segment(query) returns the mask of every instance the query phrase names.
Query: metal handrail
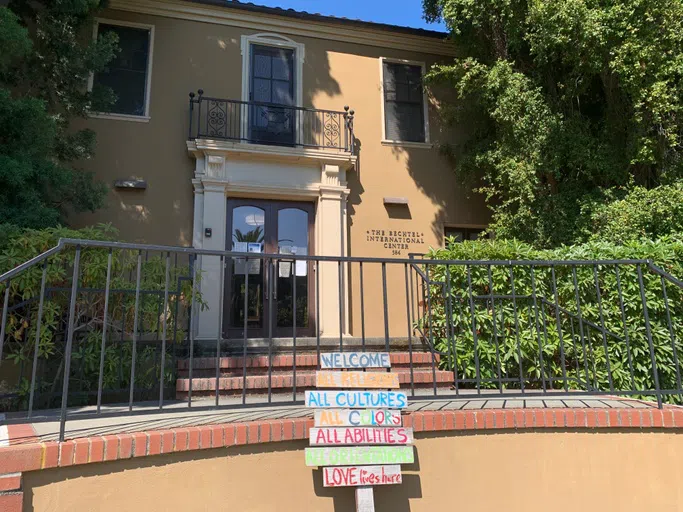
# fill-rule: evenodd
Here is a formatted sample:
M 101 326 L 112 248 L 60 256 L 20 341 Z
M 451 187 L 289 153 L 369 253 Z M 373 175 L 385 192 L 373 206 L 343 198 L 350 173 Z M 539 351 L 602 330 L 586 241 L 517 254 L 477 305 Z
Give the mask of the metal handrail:
M 520 261 L 399 259 L 268 254 L 63 238 L 52 248 L 0 276 L 0 364 L 3 363 L 3 343 L 9 354 L 33 355 L 28 417 L 34 409 L 34 395 L 43 408 L 61 395 L 60 436 L 63 440 L 66 420 L 81 415 L 69 406 L 70 396 L 85 400 L 97 398 L 97 414 L 115 414 L 114 409 L 100 411 L 102 396 L 112 403 L 126 389 L 127 413 L 144 414 L 133 409 L 157 385 L 160 411 L 168 404 L 167 388 L 174 383 L 164 374 L 167 345 L 171 348 L 173 379 L 177 378 L 176 353 L 189 358 L 189 393 L 172 397 L 187 401 L 187 408 L 256 406 L 273 404 L 273 315 L 261 323 L 268 348 L 268 396 L 246 401 L 248 333 L 252 328 L 244 314 L 240 354 L 242 400 L 234 404 L 199 405 L 192 398 L 194 356 L 208 349 L 194 337 L 205 259 L 212 256 L 220 270 L 218 303 L 208 305 L 220 312 L 215 327 L 216 387 L 219 391 L 224 295 L 228 293 L 227 270 L 241 264 L 244 274 L 236 296 L 225 308 L 235 318 L 249 310 L 249 282 L 248 261 L 260 260 L 266 278 L 261 288 L 267 301 L 275 301 L 271 280 L 278 276 L 277 261 L 306 261 L 308 289 L 315 289 L 315 305 L 307 302 L 305 313 L 316 329 L 320 324 L 320 269 L 339 274 L 339 297 L 324 307 L 337 307 L 340 320 L 339 350 L 353 350 L 342 335 L 345 275 L 360 277 L 361 330 L 365 350 L 365 318 L 376 318 L 376 332 L 384 324 L 384 350 L 391 350 L 398 334 L 407 337 L 410 360 L 411 399 L 416 397 L 414 385 L 424 383 L 415 376 L 412 360 L 414 337 L 420 337 L 420 350 L 432 354 L 430 364 L 434 400 L 479 395 L 488 387 L 507 397 L 544 396 L 563 387 L 567 395 L 606 394 L 656 398 L 660 408 L 669 395 L 683 398 L 680 325 L 673 315 L 680 312 L 679 291 L 668 297 L 666 292 L 683 283 L 647 260 Z M 44 300 L 58 308 L 58 325 L 50 327 L 58 357 L 40 363 L 33 337 L 40 332 Z M 99 384 L 78 377 L 81 365 L 71 368 L 71 357 L 101 335 Z M 131 357 L 130 373 L 103 387 L 104 357 L 111 345 Z M 541 374 L 527 375 L 524 368 L 499 357 L 499 348 L 520 351 L 520 332 L 527 336 L 524 356 Z M 366 280 L 381 278 L 382 300 L 372 305 L 376 310 L 365 312 L 363 272 Z M 35 385 L 38 368 L 53 379 L 56 363 L 63 364 L 63 387 L 50 390 Z M 286 300 L 293 300 L 278 312 L 288 316 L 296 352 L 297 300 L 291 292 Z M 106 280 L 100 267 L 87 282 L 83 279 L 92 255 L 108 256 Z M 510 290 L 485 284 L 497 266 L 510 273 Z M 613 381 L 610 354 L 614 345 L 623 356 L 628 350 L 628 368 L 622 360 L 621 376 Z M 139 360 L 136 374 L 135 355 L 140 347 L 161 351 L 162 363 Z M 437 390 L 437 374 L 452 370 L 448 390 Z M 404 311 L 388 299 L 398 289 L 406 295 Z M 601 301 L 618 301 L 621 308 L 603 316 Z M 631 344 L 641 352 L 636 380 L 631 361 Z M 515 282 L 514 271 L 530 271 L 532 283 Z M 43 271 L 39 294 L 26 293 L 23 286 L 34 289 L 39 268 Z M 58 283 L 48 280 L 50 264 L 60 267 Z M 297 290 L 297 266 L 290 263 L 291 290 Z M 577 267 L 591 266 L 583 270 L 581 298 L 576 283 Z M 636 302 L 636 310 L 623 311 L 624 297 Z M 295 384 L 287 404 L 301 403 Z M 172 280 L 168 265 L 172 254 L 177 257 Z M 314 349 L 321 353 L 320 331 L 316 332 Z M 475 360 L 462 364 L 463 349 Z M 116 276 L 112 279 L 112 255 L 116 255 Z M 655 296 L 666 309 L 648 304 Z M 1 398 L 20 398 L 12 389 Z M 396 269 L 405 274 L 405 282 L 396 279 Z M 616 286 L 605 289 L 606 275 Z M 150 275 L 142 260 L 152 262 Z M 181 288 L 176 279 L 191 282 Z M 647 280 L 641 274 L 648 269 L 652 271 Z M 15 279 L 30 271 L 27 280 Z M 457 266 L 459 271 L 457 280 L 452 277 Z M 166 264 L 165 284 L 161 269 Z M 297 373 L 295 357 L 291 369 Z M 140 381 L 143 369 L 149 373 Z M 650 360 L 642 359 L 643 349 Z

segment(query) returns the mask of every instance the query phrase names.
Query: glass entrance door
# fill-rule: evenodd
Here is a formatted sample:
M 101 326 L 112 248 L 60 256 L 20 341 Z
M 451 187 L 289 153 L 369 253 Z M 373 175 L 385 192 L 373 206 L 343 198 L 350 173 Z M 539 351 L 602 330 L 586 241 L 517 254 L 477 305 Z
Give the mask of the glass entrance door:
M 313 264 L 293 257 L 311 255 L 314 218 L 314 208 L 312 203 L 302 203 L 239 199 L 228 199 L 227 231 L 229 235 L 227 250 L 255 254 L 253 259 L 230 258 L 226 267 L 224 326 L 224 338 L 240 338 L 244 336 L 245 318 L 248 337 L 268 337 L 270 332 L 275 337 L 293 337 L 295 327 L 297 336 L 312 336 L 314 331 L 313 312 L 310 307 L 313 303 Z M 256 257 L 260 252 L 278 256 L 268 259 Z

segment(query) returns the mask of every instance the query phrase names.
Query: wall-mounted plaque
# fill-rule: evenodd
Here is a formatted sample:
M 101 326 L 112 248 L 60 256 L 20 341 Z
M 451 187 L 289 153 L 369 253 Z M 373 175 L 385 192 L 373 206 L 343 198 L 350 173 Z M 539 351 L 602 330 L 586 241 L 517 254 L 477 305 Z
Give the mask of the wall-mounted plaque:
M 393 256 L 405 256 L 409 253 L 414 252 L 423 252 L 425 243 L 423 231 L 402 230 L 371 229 L 366 231 L 366 242 L 376 247 L 382 248 L 387 253 Z

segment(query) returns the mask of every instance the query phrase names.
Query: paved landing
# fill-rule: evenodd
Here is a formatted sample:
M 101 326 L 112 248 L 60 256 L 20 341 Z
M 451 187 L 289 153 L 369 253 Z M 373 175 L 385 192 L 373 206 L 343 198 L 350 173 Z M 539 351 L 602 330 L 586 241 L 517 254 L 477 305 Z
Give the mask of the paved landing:
M 230 408 L 215 409 L 215 398 L 193 400 L 193 409 L 188 409 L 187 402 L 169 402 L 161 412 L 156 404 L 149 403 L 135 406 L 131 414 L 126 406 L 103 406 L 101 416 L 94 417 L 95 409 L 90 407 L 71 410 L 66 425 L 66 439 L 193 426 L 273 419 L 286 419 L 312 417 L 312 411 L 299 405 L 278 405 L 276 400 L 292 400 L 292 394 L 285 397 L 273 396 L 273 403 L 265 406 L 254 402 L 268 398 L 248 396 L 246 405 L 236 408 L 241 402 L 241 397 L 222 397 L 220 405 Z M 406 412 L 449 410 L 504 409 L 550 409 L 561 408 L 574 409 L 578 408 L 609 409 L 638 409 L 657 408 L 655 403 L 609 396 L 564 396 L 558 393 L 551 398 L 508 398 L 489 392 L 482 392 L 481 396 L 451 399 L 435 399 L 425 396 L 412 399 Z M 32 423 L 39 441 L 57 440 L 59 431 L 59 411 L 42 412 Z M 27 438 L 25 442 L 36 442 L 35 438 Z M 295 398 L 303 401 L 303 392 Z M 3 423 L 0 417 L 0 431 Z

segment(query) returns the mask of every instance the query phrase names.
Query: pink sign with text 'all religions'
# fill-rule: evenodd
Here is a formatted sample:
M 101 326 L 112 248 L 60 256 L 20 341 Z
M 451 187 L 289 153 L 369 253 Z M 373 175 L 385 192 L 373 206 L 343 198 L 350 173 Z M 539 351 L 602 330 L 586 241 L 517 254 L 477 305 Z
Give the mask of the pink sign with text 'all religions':
M 309 440 L 310 448 L 306 448 L 306 462 L 308 466 L 322 465 L 323 486 L 328 487 L 366 487 L 403 483 L 399 464 L 413 462 L 413 430 L 402 426 L 400 410 L 408 406 L 406 393 L 391 390 L 399 387 L 398 375 L 389 373 L 366 374 L 362 371 L 368 368 L 390 368 L 390 358 L 388 353 L 332 353 L 320 355 L 321 370 L 316 375 L 317 387 L 329 388 L 325 390 L 306 391 L 305 406 L 315 409 L 315 427 L 310 429 Z M 376 388 L 372 392 L 366 388 Z

